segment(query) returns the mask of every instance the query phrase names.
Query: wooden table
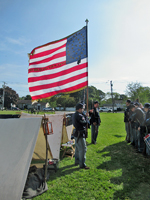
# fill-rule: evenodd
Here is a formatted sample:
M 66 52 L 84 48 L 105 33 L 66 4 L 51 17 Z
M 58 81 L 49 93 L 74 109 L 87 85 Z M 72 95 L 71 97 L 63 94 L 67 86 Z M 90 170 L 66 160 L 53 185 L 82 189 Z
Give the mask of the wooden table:
M 62 158 L 66 155 L 66 151 L 68 147 L 72 149 L 73 151 L 73 152 L 71 156 L 71 160 L 75 154 L 75 149 L 74 145 L 75 147 L 75 142 L 71 143 L 67 142 L 69 143 L 66 143 L 61 145 L 64 149 L 64 151 L 62 157 Z

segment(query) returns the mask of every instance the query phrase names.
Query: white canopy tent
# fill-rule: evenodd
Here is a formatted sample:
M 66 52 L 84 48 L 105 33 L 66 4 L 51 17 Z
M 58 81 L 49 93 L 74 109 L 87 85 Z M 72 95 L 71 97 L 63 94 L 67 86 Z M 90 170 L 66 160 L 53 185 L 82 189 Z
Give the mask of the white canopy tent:
M 26 180 L 33 153 L 34 151 L 41 124 L 41 117 L 37 118 L 33 118 L 15 119 L 1 119 L 0 122 L 0 128 L 1 126 L 0 133 L 0 175 L 1 179 L 0 180 L 0 199 L 5 200 L 19 200 L 21 199 Z
M 55 158 L 59 160 L 60 150 L 61 145 L 62 133 L 63 122 L 64 114 L 46 114 L 46 118 L 48 118 L 51 123 L 52 121 L 53 132 L 54 134 L 46 136 L 48 137 L 48 142 L 51 149 L 51 151 L 53 158 Z M 44 115 L 40 115 L 30 114 L 22 113 L 21 116 L 21 118 L 29 118 L 31 117 L 37 119 L 35 118 L 41 117 Z

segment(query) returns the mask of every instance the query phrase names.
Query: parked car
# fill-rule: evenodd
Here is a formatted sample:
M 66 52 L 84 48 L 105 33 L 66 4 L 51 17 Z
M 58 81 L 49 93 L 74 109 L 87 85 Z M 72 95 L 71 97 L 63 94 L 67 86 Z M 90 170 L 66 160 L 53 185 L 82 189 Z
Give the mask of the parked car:
M 19 108 L 15 107 L 10 108 L 13 110 L 19 110 Z
M 101 112 L 112 112 L 112 109 L 110 108 L 102 107 L 98 110 Z
M 55 111 L 55 109 L 50 107 L 46 107 L 48 108 L 44 108 L 43 111 Z

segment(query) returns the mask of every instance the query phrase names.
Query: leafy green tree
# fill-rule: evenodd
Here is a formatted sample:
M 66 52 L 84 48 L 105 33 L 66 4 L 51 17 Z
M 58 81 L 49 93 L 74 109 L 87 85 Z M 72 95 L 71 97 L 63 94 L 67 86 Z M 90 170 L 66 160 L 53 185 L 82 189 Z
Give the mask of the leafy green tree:
M 148 87 L 144 87 L 140 88 L 141 90 L 139 96 L 139 101 L 144 104 L 144 103 L 149 102 L 150 102 L 150 88 Z
M 124 94 L 120 94 L 120 99 L 124 101 L 125 102 L 128 98 L 128 96 Z
M 89 94 L 89 98 L 96 98 L 97 94 L 97 90 L 96 87 L 93 86 L 89 86 L 88 89 Z M 87 89 L 86 90 L 87 92 Z
M 100 102 L 102 100 L 105 98 L 105 93 L 102 91 L 98 89 L 96 92 L 96 96 Z
M 69 97 L 67 100 L 66 105 L 66 107 L 75 107 L 76 103 L 74 98 L 73 97 Z
M 61 96 L 57 98 L 57 105 L 61 105 L 60 106 L 65 108 L 67 103 L 67 99 L 69 98 L 69 95 L 61 95 Z
M 31 96 L 29 95 L 25 95 L 27 96 L 23 99 L 26 100 L 31 100 Z
M 57 107 L 57 96 L 56 95 L 52 97 L 48 100 L 48 101 L 50 105 L 50 107 L 54 108 Z M 47 100 L 47 99 L 46 98 L 46 100 Z
M 82 90 L 77 92 L 71 93 L 70 92 L 70 97 L 73 97 L 75 101 L 75 105 L 76 104 L 84 99 L 84 90 Z
M 23 97 L 19 97 L 19 100 L 24 100 L 25 98 L 25 96 L 21 96 Z
M 131 97 L 131 100 L 136 101 L 134 100 L 139 99 L 139 97 L 142 87 L 141 83 L 137 82 L 134 83 L 133 81 L 132 83 L 130 83 L 127 85 L 126 92 L 129 97 Z
M 127 90 L 126 91 L 127 95 L 131 98 L 132 101 L 135 101 L 136 99 L 140 100 L 138 101 L 144 104 L 146 102 L 150 102 L 150 88 L 148 87 L 144 87 L 140 84 L 142 83 L 135 82 L 135 84 L 133 81 L 131 84 L 130 82 L 127 86 Z

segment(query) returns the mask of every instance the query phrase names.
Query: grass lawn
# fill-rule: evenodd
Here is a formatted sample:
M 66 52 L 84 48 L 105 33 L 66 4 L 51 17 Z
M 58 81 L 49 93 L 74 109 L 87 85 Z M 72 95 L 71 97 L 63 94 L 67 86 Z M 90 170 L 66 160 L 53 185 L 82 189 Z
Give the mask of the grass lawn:
M 0 114 L 1 115 L 6 115 L 4 114 L 10 115 L 21 114 L 21 111 L 13 110 L 15 111 L 11 110 L 6 110 L 2 111 L 1 109 Z
M 15 111 L 11 110 L 3 110 L 5 111 L 0 111 L 0 115 L 6 115 L 4 114 L 10 115 L 21 114 L 21 112 L 26 113 L 27 113 L 29 112 L 24 110 L 23 111 L 21 110 L 18 111 L 14 110 Z M 51 111 L 47 112 L 46 110 L 46 112 L 42 111 L 43 112 L 38 112 L 38 114 L 43 115 L 46 113 L 47 114 L 55 114 L 55 112 Z M 30 112 L 28 113 L 30 114 L 32 113 Z M 37 113 L 36 112 L 36 114 L 37 114 Z
M 79 169 L 79 167 L 74 165 L 74 160 L 67 157 L 60 161 L 60 167 L 57 173 L 52 173 L 48 182 L 49 190 L 45 193 L 33 199 L 35 200 L 51 200 L 49 199 L 58 200 L 86 200 L 121 199 L 129 200 L 133 199 L 138 200 L 150 200 L 150 181 L 149 177 L 150 173 L 150 159 L 145 158 L 140 154 L 135 153 L 135 151 L 130 145 L 125 142 L 125 132 L 123 120 L 123 113 L 101 113 L 102 124 L 99 129 L 98 142 L 95 146 L 90 144 L 91 138 L 89 129 L 89 136 L 87 140 L 89 143 L 87 151 L 87 156 L 86 163 L 90 168 L 90 170 Z
M 55 114 L 55 112 L 53 111 L 41 111 L 34 113 L 37 114 L 42 115 L 47 114 Z M 27 113 L 31 114 L 31 111 L 28 112 L 28 111 L 23 110 L 23 113 Z

